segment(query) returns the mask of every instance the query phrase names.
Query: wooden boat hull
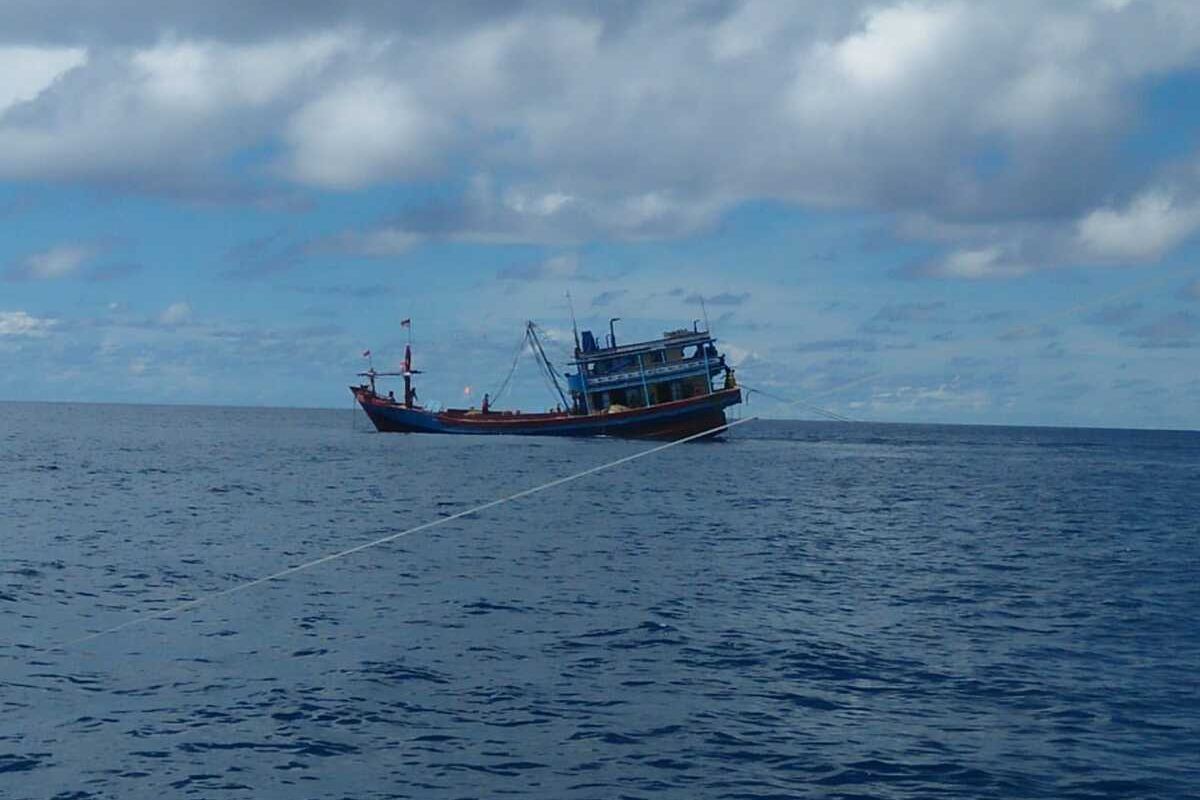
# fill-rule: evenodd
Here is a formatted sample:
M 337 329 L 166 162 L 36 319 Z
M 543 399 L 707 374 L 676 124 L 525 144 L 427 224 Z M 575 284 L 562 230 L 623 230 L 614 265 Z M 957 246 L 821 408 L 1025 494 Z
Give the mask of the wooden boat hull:
M 454 410 L 437 412 L 418 407 L 411 408 L 372 393 L 362 387 L 350 387 L 356 399 L 377 429 L 383 432 L 460 434 L 570 436 L 610 436 L 634 438 L 680 438 L 726 425 L 725 408 L 741 402 L 740 389 L 736 387 L 677 401 L 647 407 L 587 415 L 556 413 L 525 414 L 506 412 L 480 413 Z

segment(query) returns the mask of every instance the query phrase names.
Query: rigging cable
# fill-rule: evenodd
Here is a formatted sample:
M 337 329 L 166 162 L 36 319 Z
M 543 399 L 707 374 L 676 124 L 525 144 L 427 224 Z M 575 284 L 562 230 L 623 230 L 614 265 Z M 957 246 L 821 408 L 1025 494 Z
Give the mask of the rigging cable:
M 532 346 L 535 350 L 535 355 L 544 374 L 552 384 L 552 389 L 561 401 L 564 407 L 569 409 L 570 405 L 556 375 L 553 365 L 549 360 L 541 343 L 538 333 L 539 327 L 532 321 L 528 321 L 527 326 L 527 334 Z
M 752 415 L 684 437 L 661 444 L 515 493 L 501 498 L 382 537 L 281 570 L 266 576 L 241 583 L 220 591 L 179 604 L 165 610 L 136 617 L 125 622 L 75 639 L 58 646 L 60 650 L 105 636 L 147 622 L 179 614 L 218 599 L 328 563 L 380 545 L 466 517 L 506 503 L 539 493 L 665 450 L 675 446 L 719 433 L 755 419 Z
M 523 335 L 515 351 L 510 369 L 505 379 L 501 384 L 499 389 L 491 394 L 491 403 L 494 404 L 498 402 L 505 392 L 509 388 L 518 366 L 520 358 L 527 346 L 528 338 L 527 334 Z
M 857 422 L 861 421 L 801 400 L 791 399 L 760 388 L 749 386 L 743 383 L 742 388 L 746 390 L 747 402 L 751 393 L 756 393 L 790 405 L 800 406 L 817 414 L 832 420 L 842 422 Z

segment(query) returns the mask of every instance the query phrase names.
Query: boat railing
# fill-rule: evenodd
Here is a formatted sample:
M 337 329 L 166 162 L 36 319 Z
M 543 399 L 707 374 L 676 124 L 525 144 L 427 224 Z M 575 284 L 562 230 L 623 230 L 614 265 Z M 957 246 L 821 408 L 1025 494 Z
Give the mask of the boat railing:
M 691 360 L 672 362 L 663 365 L 647 367 L 644 371 L 636 370 L 598 376 L 588 375 L 588 383 L 589 387 L 607 386 L 630 381 L 640 381 L 643 375 L 648 379 L 681 376 L 693 373 L 704 374 L 706 365 L 702 362 Z M 725 367 L 722 358 L 711 360 L 707 366 L 709 374 L 715 374 Z

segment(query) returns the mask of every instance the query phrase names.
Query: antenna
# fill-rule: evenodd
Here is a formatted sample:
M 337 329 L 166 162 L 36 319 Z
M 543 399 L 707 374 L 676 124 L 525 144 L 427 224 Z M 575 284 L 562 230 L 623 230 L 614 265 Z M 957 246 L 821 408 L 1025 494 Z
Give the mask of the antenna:
M 571 316 L 575 347 L 575 353 L 577 357 L 580 353 L 580 342 L 573 302 L 569 290 L 565 292 Z
M 706 328 L 706 332 L 711 332 L 709 321 L 707 313 L 705 301 L 702 295 L 700 297 L 700 303 L 702 308 L 702 312 L 705 323 Z

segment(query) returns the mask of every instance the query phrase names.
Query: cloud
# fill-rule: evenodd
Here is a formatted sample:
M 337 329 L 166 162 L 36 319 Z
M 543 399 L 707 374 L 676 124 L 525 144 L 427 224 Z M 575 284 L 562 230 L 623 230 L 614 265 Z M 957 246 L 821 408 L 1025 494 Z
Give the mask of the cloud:
M 946 305 L 942 300 L 931 302 L 917 302 L 889 304 L 885 305 L 871 318 L 871 322 L 882 323 L 919 323 L 945 321 L 944 312 Z
M 404 254 L 422 242 L 423 238 L 420 234 L 391 227 L 381 227 L 372 230 L 348 232 L 314 243 L 311 249 L 316 251 L 329 250 L 359 257 L 387 259 Z
M 610 290 L 602 292 L 593 297 L 591 305 L 594 308 L 606 307 L 628 294 L 628 290 Z
M 0 336 L 11 337 L 45 337 L 59 322 L 52 318 L 41 318 L 33 316 L 24 311 L 17 310 L 15 311 L 0 311 Z
M 5 275 L 10 280 L 51 280 L 71 277 L 78 273 L 82 266 L 97 253 L 93 246 L 77 244 L 60 244 L 43 251 L 33 253 L 8 268 Z
M 291 270 L 303 262 L 310 252 L 326 246 L 322 243 L 308 244 L 294 241 L 288 231 L 280 230 L 270 234 L 233 245 L 226 250 L 224 258 L 231 266 L 222 272 L 225 277 L 237 279 L 251 279 Z
M 1200 301 L 1200 279 L 1192 281 L 1181 288 L 1180 292 L 1182 297 L 1189 300 L 1196 301 Z
M 1030 270 L 1029 266 L 1014 259 L 1002 246 L 993 244 L 979 247 L 955 249 L 935 260 L 902 270 L 901 273 L 915 276 L 972 280 L 1007 278 L 1023 275 Z
M 729 292 L 723 292 L 711 295 L 702 295 L 698 293 L 693 293 L 684 298 L 684 302 L 692 304 L 697 304 L 703 302 L 708 305 L 721 306 L 739 306 L 746 302 L 750 297 L 750 292 L 733 293 Z
M 177 326 L 182 325 L 190 321 L 192 314 L 191 306 L 185 302 L 175 302 L 165 308 L 158 317 L 158 322 L 165 326 Z
M 500 280 L 525 281 L 566 280 L 580 277 L 580 267 L 578 255 L 572 254 L 563 254 L 554 256 L 538 262 L 514 265 L 502 269 L 497 276 Z
M 1004 321 L 1013 317 L 1013 311 L 999 310 L 998 311 L 982 312 L 972 315 L 968 321 L 971 323 L 987 323 Z
M 1143 307 L 1140 302 L 1128 302 L 1104 307 L 1084 317 L 1084 321 L 1091 324 L 1107 326 L 1128 324 L 1139 314 Z
M 394 286 L 380 284 L 360 285 L 339 284 L 335 285 L 315 286 L 296 286 L 288 287 L 291 291 L 301 294 L 362 300 L 395 295 L 397 291 Z
M 878 411 L 894 412 L 903 410 L 912 411 L 930 407 L 940 410 L 951 408 L 977 410 L 990 407 L 994 401 L 988 391 L 982 388 L 965 388 L 960 385 L 960 380 L 956 380 L 935 385 L 902 385 L 889 389 L 872 391 L 870 406 Z
M 1151 190 L 1136 197 L 1122 209 L 1102 208 L 1091 212 L 1078 223 L 1076 236 L 1085 256 L 1108 262 L 1115 261 L 1147 262 L 1157 260 L 1200 228 L 1200 203 L 1185 203 L 1159 190 Z
M 1082 263 L 1146 262 L 1177 248 L 1200 224 L 1190 188 L 1162 182 L 1160 164 L 1137 165 L 1123 156 L 1148 88 L 1197 63 L 1200 25 L 1186 2 L 1066 3 L 848 0 L 813 13 L 807 6 L 749 0 L 742 2 L 548 7 L 539 3 L 405 5 L 401 3 L 310 4 L 281 15 L 274 7 L 227 3 L 105 6 L 103 11 L 69 7 L 73 25 L 55 28 L 22 7 L 0 11 L 0 20 L 28 73 L 0 80 L 0 180 L 44 180 L 229 202 L 281 192 L 354 192 L 370 187 L 446 180 L 467 184 L 460 197 L 400 210 L 377 231 L 361 233 L 363 251 L 389 253 L 412 237 L 451 241 L 575 245 L 602 239 L 630 241 L 686 236 L 711 227 L 738 205 L 766 199 L 811 208 L 881 212 L 898 225 L 916 218 L 960 228 L 961 238 L 920 235 L 940 250 L 912 274 L 943 278 L 1005 278 L 1056 265 L 1063 254 Z
M 634 241 L 680 236 L 703 229 L 714 221 L 722 209 L 716 205 L 681 200 L 669 191 L 591 196 L 564 193 L 554 180 L 545 185 L 529 184 L 502 186 L 490 172 L 475 173 L 460 196 L 450 200 L 441 199 L 407 209 L 376 230 L 393 232 L 422 239 L 487 244 L 533 243 L 563 245 L 576 245 L 604 238 Z
M 453 128 L 417 98 L 411 89 L 397 81 L 371 77 L 363 77 L 336 86 L 298 110 L 289 121 L 284 136 L 290 150 L 285 169 L 292 180 L 326 189 L 351 190 L 386 182 L 411 179 L 436 173 L 439 159 L 449 146 Z
M 843 338 L 841 339 L 828 339 L 803 342 L 796 346 L 796 351 L 802 353 L 812 353 L 836 351 L 855 352 L 872 352 L 879 349 L 878 343 L 872 339 Z
M 1143 348 L 1189 348 L 1197 345 L 1197 340 L 1200 336 L 1200 316 L 1188 311 L 1182 311 L 1165 315 L 1154 321 L 1145 325 L 1125 331 L 1124 334 L 1132 339 L 1137 346 Z
M 94 282 L 106 282 L 120 280 L 142 272 L 145 268 L 143 264 L 126 261 L 122 261 L 100 265 L 88 271 L 84 276 L 86 280 Z
M 1054 340 L 1048 342 L 1037 351 L 1037 357 L 1043 359 L 1061 359 L 1067 357 L 1068 353 L 1064 345 L 1059 340 Z
M 57 79 L 68 71 L 85 63 L 87 59 L 86 49 L 74 47 L 0 46 L 0 114 L 13 105 L 35 99 Z
M 1002 332 L 996 336 L 997 341 L 1006 342 L 1053 338 L 1061 333 L 1056 327 L 1046 324 L 1037 324 L 1033 325 L 1016 326 Z
M 152 192 L 212 190 L 228 179 L 215 169 L 240 150 L 281 132 L 282 107 L 296 103 L 308 80 L 327 67 L 336 52 L 352 45 L 350 34 L 322 31 L 281 40 L 227 42 L 165 35 L 150 45 L 135 47 L 106 46 L 99 39 L 84 63 L 65 72 L 31 100 L 8 109 L 0 118 L 0 179 L 67 181 Z

